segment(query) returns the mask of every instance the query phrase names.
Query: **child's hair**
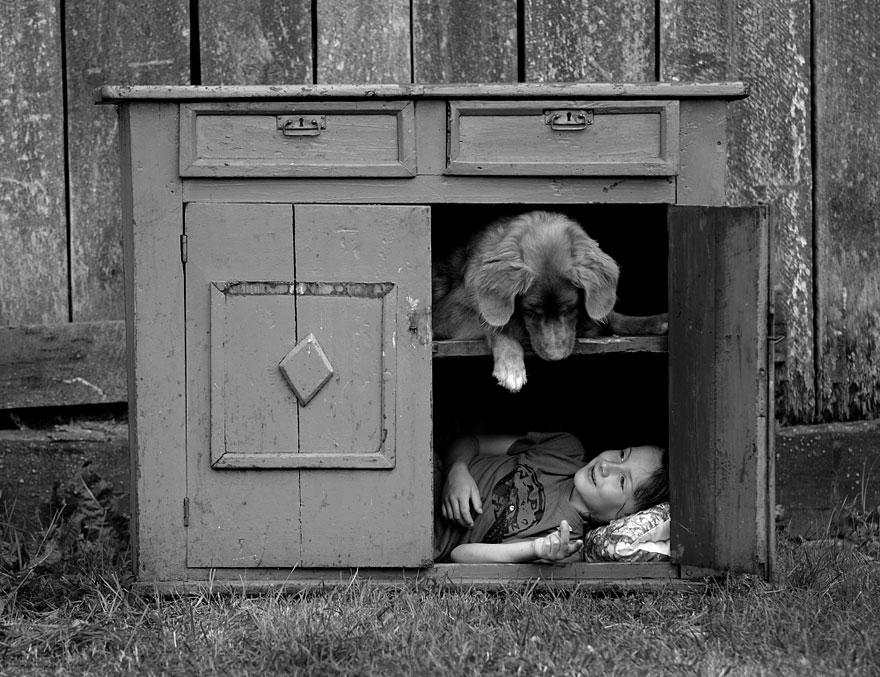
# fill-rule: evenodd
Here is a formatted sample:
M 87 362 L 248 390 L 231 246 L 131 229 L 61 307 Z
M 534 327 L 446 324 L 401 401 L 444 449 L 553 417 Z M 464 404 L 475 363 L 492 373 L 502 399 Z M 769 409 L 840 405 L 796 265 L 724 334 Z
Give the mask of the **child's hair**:
M 634 492 L 635 510 L 639 511 L 653 506 L 669 499 L 668 456 L 668 452 L 666 448 L 662 448 L 661 464 L 655 472 L 640 486 Z

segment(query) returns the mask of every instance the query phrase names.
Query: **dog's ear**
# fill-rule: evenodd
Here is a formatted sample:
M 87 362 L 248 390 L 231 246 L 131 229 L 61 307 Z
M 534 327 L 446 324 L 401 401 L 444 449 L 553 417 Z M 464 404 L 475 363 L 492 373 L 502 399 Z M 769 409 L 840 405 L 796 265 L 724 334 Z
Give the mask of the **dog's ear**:
M 477 302 L 480 313 L 489 325 L 499 327 L 508 323 L 514 311 L 515 298 L 526 291 L 532 282 L 533 276 L 523 260 L 518 241 L 516 237 L 507 237 L 492 250 L 485 253 L 476 270 L 474 281 Z
M 616 291 L 619 274 L 619 268 L 616 262 L 601 250 L 595 240 L 591 238 L 578 226 L 574 225 L 569 231 L 572 245 L 573 268 L 571 273 L 573 282 L 584 290 L 586 312 L 592 320 L 600 321 L 610 313 L 616 303 Z

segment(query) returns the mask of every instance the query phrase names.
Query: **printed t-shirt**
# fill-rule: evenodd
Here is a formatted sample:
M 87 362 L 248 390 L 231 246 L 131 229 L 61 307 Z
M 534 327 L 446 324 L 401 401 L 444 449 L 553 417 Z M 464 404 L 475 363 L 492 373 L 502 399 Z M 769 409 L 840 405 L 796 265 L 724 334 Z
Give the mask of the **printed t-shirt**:
M 483 513 L 474 516 L 474 527 L 467 529 L 445 519 L 437 512 L 435 523 L 435 561 L 448 560 L 451 550 L 463 543 L 497 543 L 540 536 L 555 530 L 562 519 L 567 520 L 572 529 L 572 538 L 580 538 L 583 520 L 569 501 L 574 487 L 573 474 L 585 464 L 583 447 L 577 438 L 567 433 L 533 433 L 515 441 L 504 455 L 476 455 L 467 466 L 480 491 Z

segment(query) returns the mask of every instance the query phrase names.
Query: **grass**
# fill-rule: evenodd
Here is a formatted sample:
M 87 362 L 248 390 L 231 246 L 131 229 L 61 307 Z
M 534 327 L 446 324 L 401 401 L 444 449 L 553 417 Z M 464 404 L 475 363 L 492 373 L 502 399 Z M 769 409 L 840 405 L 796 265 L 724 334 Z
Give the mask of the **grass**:
M 689 591 L 671 587 L 646 592 L 567 590 L 547 590 L 533 584 L 519 584 L 492 591 L 411 583 L 389 588 L 354 579 L 346 586 L 255 596 L 204 592 L 163 598 L 131 593 L 126 571 L 112 558 L 95 557 L 43 573 L 35 571 L 16 587 L 7 589 L 0 613 L 0 673 L 5 675 L 50 674 L 103 675 L 125 674 L 360 675 L 813 675 L 880 675 L 880 567 L 856 549 L 832 545 L 821 549 L 801 544 L 783 547 L 781 580 L 773 585 L 749 576 L 729 577 Z
M 446 586 L 433 582 L 408 582 L 392 588 L 354 578 L 347 585 L 254 596 L 213 591 L 159 597 L 132 591 L 123 531 L 102 519 L 98 505 L 112 506 L 112 497 L 95 482 L 83 482 L 43 531 L 25 533 L 15 529 L 9 515 L 0 525 L 0 675 L 10 675 L 372 675 L 880 675 L 880 569 L 872 543 L 833 539 L 802 543 L 784 541 L 779 549 L 779 579 L 772 584 L 750 576 L 733 576 L 686 589 L 671 586 L 647 591 L 567 589 L 546 589 L 534 583 L 518 583 L 494 590 Z

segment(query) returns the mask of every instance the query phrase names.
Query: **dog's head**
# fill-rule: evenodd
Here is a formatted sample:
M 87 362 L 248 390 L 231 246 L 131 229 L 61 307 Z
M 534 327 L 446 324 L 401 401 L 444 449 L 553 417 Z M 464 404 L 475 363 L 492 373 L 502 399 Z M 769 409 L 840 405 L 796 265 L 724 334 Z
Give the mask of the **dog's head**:
M 477 302 L 482 315 L 488 324 L 497 327 L 507 325 L 518 306 L 535 352 L 545 360 L 560 360 L 570 355 L 573 349 L 581 300 L 588 316 L 593 320 L 600 321 L 612 310 L 616 299 L 616 290 L 619 271 L 618 266 L 578 224 L 563 215 L 544 212 L 529 212 L 508 221 L 504 234 L 483 256 L 475 277 Z

